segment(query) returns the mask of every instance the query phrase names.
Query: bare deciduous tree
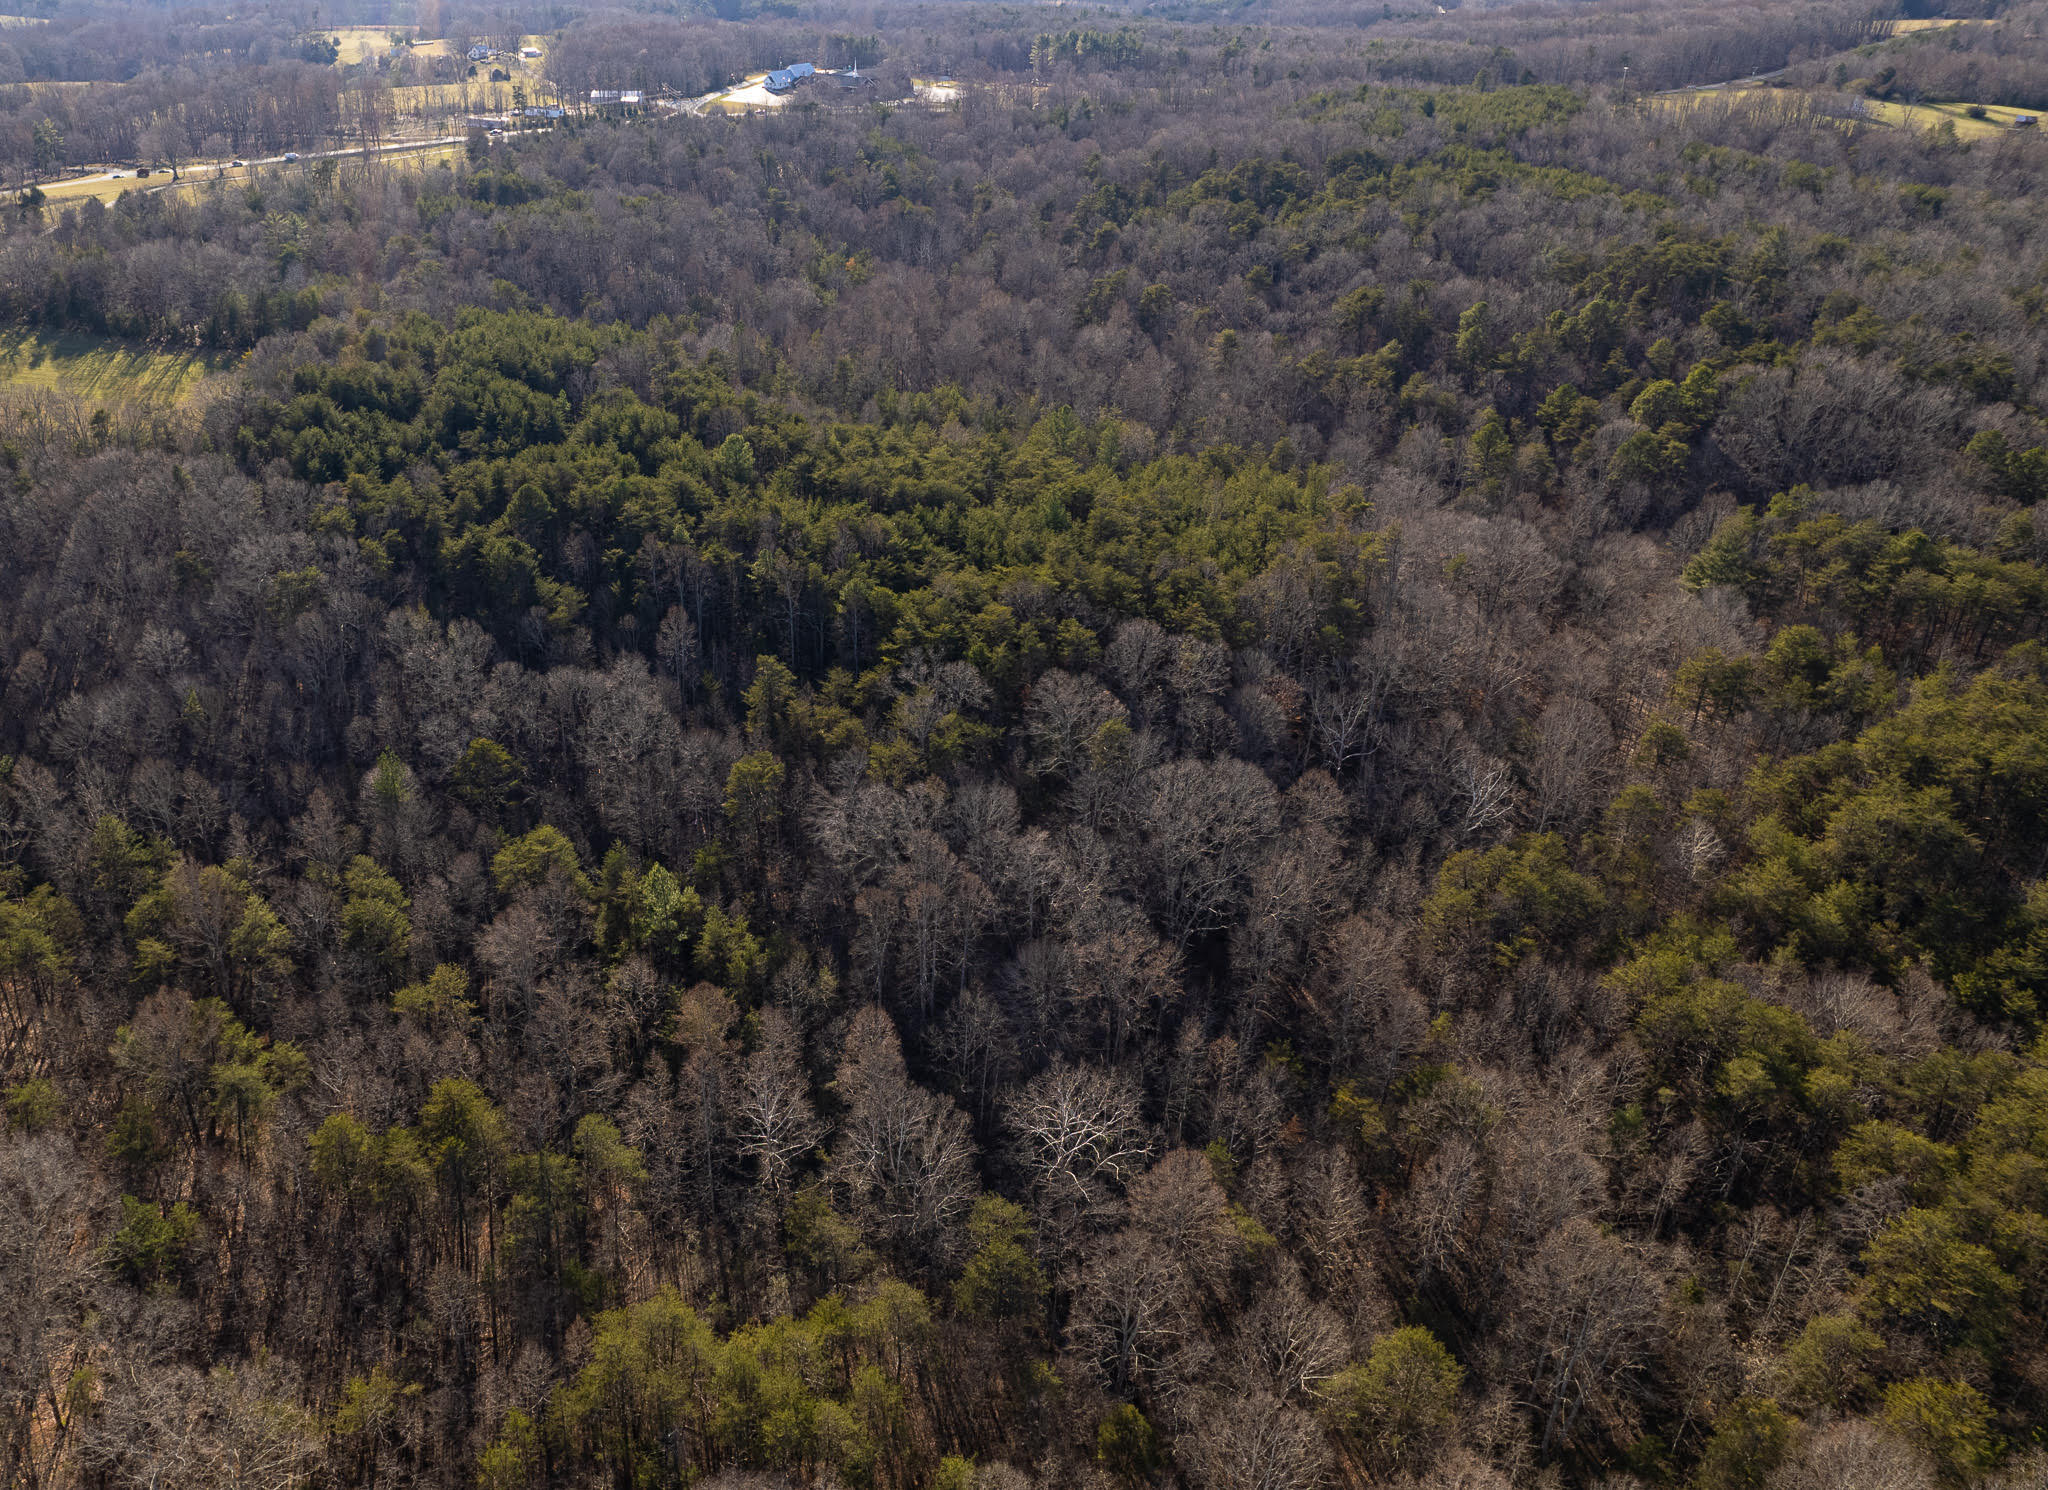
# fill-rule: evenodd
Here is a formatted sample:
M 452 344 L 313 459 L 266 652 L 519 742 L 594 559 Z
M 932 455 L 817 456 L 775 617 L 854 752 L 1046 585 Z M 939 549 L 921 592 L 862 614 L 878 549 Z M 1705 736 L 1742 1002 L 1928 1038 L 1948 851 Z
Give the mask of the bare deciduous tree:
M 1177 761 L 1155 768 L 1147 783 L 1148 794 L 1142 817 L 1149 871 L 1147 886 L 1157 914 L 1179 947 L 1198 933 L 1223 928 L 1239 909 L 1257 852 L 1278 828 L 1278 799 L 1270 781 L 1254 766 L 1240 759 L 1213 762 Z
M 263 1364 L 220 1365 L 205 1375 L 175 1362 L 145 1357 L 127 1362 L 105 1382 L 103 1404 L 87 1441 L 85 1461 L 105 1483 L 127 1490 L 296 1490 L 312 1481 L 324 1456 L 317 1418 L 294 1403 L 289 1385 Z
M 1540 1430 L 1540 1452 L 1547 1454 L 1596 1443 L 1627 1431 L 1633 1420 L 1657 1332 L 1662 1295 L 1655 1272 L 1639 1249 L 1605 1234 L 1592 1222 L 1576 1218 L 1553 1232 L 1512 1276 L 1506 1314 L 1515 1368 Z
M 1047 1213 L 1075 1215 L 1091 1211 L 1128 1184 L 1144 1165 L 1150 1146 L 1140 1110 L 1139 1094 L 1126 1075 L 1102 1068 L 1062 1063 L 1036 1077 L 1003 1106 L 1003 1121 L 1015 1158 L 1030 1177 L 1035 1194 Z
M 761 1184 L 775 1197 L 784 1194 L 795 1166 L 818 1144 L 827 1130 L 811 1103 L 808 1083 L 801 1068 L 801 1041 L 786 1015 L 773 1008 L 760 1011 L 755 1049 L 746 1059 L 734 1103 L 733 1122 L 740 1155 L 753 1161 Z
M 977 1188 L 973 1146 L 966 1119 L 956 1106 L 913 1083 L 905 1070 L 898 1036 L 886 1013 L 870 1005 L 854 1016 L 834 1085 L 847 1109 L 832 1156 L 831 1173 L 857 1212 L 866 1217 L 882 1239 L 923 1260 L 936 1263 L 950 1251 L 955 1225 L 965 1216 Z
M 90 1289 L 99 1272 L 98 1254 L 84 1242 L 94 1223 L 87 1175 L 71 1145 L 57 1136 L 0 1139 L 0 1277 L 8 1280 L 0 1295 L 0 1480 L 32 1490 L 57 1482 L 57 1472 L 72 1449 L 80 1403 L 67 1388 L 74 1366 L 83 1362 L 83 1334 Z
M 1468 752 L 1452 767 L 1453 803 L 1457 834 L 1468 839 L 1482 836 L 1509 819 L 1514 810 L 1514 792 L 1511 775 L 1506 765 Z
M 1614 736 L 1603 713 L 1584 699 L 1566 697 L 1551 702 L 1538 721 L 1536 747 L 1530 760 L 1528 818 L 1535 831 L 1577 830 L 1605 795 L 1607 775 L 1614 758 Z
M 1265 1391 L 1255 1391 L 1234 1400 L 1191 1403 L 1184 1460 L 1195 1484 L 1205 1490 L 1310 1490 L 1326 1482 L 1334 1460 L 1322 1430 L 1306 1412 Z
M 1090 747 L 1105 724 L 1127 720 L 1127 711 L 1115 697 L 1095 682 L 1055 669 L 1041 677 L 1031 692 L 1024 719 L 1025 734 L 1032 746 L 1034 768 L 1046 775 L 1069 776 L 1090 761 Z
M 1292 1265 L 1282 1266 L 1278 1281 L 1265 1289 L 1243 1315 L 1232 1338 L 1243 1350 L 1235 1365 L 1247 1384 L 1298 1405 L 1310 1405 L 1319 1389 L 1343 1367 L 1351 1345 L 1342 1322 L 1331 1308 L 1309 1295 Z
M 1768 1490 L 1930 1490 L 1937 1482 L 1932 1466 L 1909 1444 L 1875 1424 L 1849 1418 L 1817 1427 L 1786 1462 L 1772 1472 L 1767 1482 Z
M 1112 1391 L 1123 1395 L 1161 1382 L 1194 1327 L 1188 1316 L 1186 1283 L 1170 1256 L 1139 1238 L 1120 1236 L 1109 1240 L 1081 1275 L 1067 1325 L 1068 1348 L 1083 1370 Z
M 1182 1148 L 1168 1154 L 1131 1185 L 1129 1195 L 1130 1225 L 1151 1240 L 1180 1273 L 1197 1288 L 1213 1289 L 1222 1285 L 1239 1238 L 1228 1217 L 1226 1199 L 1204 1154 Z

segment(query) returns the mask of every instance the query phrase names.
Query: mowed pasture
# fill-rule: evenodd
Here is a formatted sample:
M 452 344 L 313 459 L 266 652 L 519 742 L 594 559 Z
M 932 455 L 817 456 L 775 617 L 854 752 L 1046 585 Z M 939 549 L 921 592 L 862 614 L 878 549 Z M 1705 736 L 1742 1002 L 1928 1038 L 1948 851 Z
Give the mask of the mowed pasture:
M 125 173 L 121 179 L 109 179 L 105 172 L 96 175 L 45 184 L 41 188 L 47 203 L 57 206 L 74 204 L 90 198 L 110 203 L 125 190 L 135 189 L 140 184 L 132 178 L 132 173 Z
M 1825 99 L 1803 90 L 1760 87 L 1715 87 L 1656 95 L 1651 102 L 1660 107 L 1684 110 L 1717 106 L 1758 111 L 1768 117 L 1789 121 L 1825 113 L 1847 124 L 1859 122 L 1922 130 L 1953 124 L 1957 137 L 1966 140 L 1989 138 L 2012 132 L 2018 118 L 2039 116 L 2033 111 L 1998 105 L 1974 105 L 1963 102 L 1941 103 L 1904 103 L 1871 99 Z M 1981 109 L 1983 118 L 1971 117 L 1972 108 Z
M 107 407 L 127 405 L 173 406 L 194 397 L 206 378 L 232 368 L 239 359 L 234 354 L 151 349 L 80 333 L 56 334 L 17 330 L 0 333 L 0 392 L 48 391 Z
M 2039 118 L 2039 111 L 2012 108 L 2000 105 L 1974 105 L 1966 103 L 1902 103 L 1869 99 L 1864 105 L 1870 116 L 1883 122 L 1921 129 L 1936 128 L 1945 122 L 1954 124 L 1958 137 L 1967 139 L 1986 138 L 2010 132 L 2019 117 Z M 1973 108 L 1982 110 L 1983 118 L 1970 117 Z
M 52 97 L 68 91 L 104 86 L 87 80 L 36 80 L 0 85 L 0 96 L 17 102 L 24 92 L 31 98 Z
M 1987 18 L 1899 18 L 1882 23 L 1883 34 L 1893 37 L 1952 27 L 1965 27 L 1991 24 Z

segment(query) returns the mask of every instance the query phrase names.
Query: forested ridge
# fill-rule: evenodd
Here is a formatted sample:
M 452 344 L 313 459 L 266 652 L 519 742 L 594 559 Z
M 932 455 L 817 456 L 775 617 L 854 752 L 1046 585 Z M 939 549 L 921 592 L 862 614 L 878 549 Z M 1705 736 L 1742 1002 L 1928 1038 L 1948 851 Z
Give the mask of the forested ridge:
M 967 82 L 960 102 L 578 124 L 408 170 L 342 165 L 78 207 L 23 199 L 0 222 L 0 306 L 14 325 L 247 353 L 198 408 L 97 410 L 12 390 L 0 426 L 0 1481 L 25 1487 L 734 1486 L 1840 1490 L 2039 1486 L 2048 1470 L 2048 564 L 2041 140 L 1891 132 L 1779 106 L 1662 107 L 1621 78 L 1623 54 L 1692 82 L 1731 57 L 1729 12 L 1672 3 L 1654 46 L 1634 8 L 1527 6 L 1338 24 L 1308 8 L 1225 26 L 1177 15 L 944 9 L 820 21 Z M 1871 17 L 1788 6 L 1744 44 L 1860 59 Z M 564 64 L 594 69 L 677 23 L 617 14 L 569 21 Z M 801 18 L 709 23 L 682 71 Z M 2033 56 L 2039 7 L 2000 12 L 1997 46 Z

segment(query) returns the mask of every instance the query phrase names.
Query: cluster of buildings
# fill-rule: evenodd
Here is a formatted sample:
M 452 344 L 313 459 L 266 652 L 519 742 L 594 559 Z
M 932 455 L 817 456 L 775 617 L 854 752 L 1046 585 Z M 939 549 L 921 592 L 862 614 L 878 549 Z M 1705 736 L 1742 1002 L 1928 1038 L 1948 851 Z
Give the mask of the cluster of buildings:
M 470 62 L 486 62 L 510 54 L 493 48 L 487 44 L 479 43 L 470 48 L 467 55 Z M 518 48 L 518 56 L 524 60 L 534 60 L 540 58 L 542 53 L 540 48 L 531 45 Z
M 796 63 L 784 68 L 771 71 L 763 81 L 763 86 L 771 93 L 785 93 L 802 84 L 815 82 L 827 87 L 850 91 L 867 87 L 870 80 L 862 77 L 857 67 L 835 72 L 823 70 L 810 63 Z
M 506 114 L 471 114 L 466 121 L 467 128 L 501 132 L 515 121 L 537 124 L 552 124 L 562 122 L 568 115 L 568 109 L 558 104 L 525 105 Z
M 758 86 L 773 94 L 787 94 L 801 85 L 815 83 L 838 90 L 851 91 L 869 86 L 870 80 L 861 76 L 857 67 L 841 72 L 826 71 L 809 62 L 798 62 L 772 70 L 758 80 Z M 614 114 L 635 114 L 649 106 L 650 101 L 646 91 L 635 89 L 591 89 L 588 94 L 588 106 L 594 112 Z M 530 107 L 525 112 L 528 117 L 561 118 L 558 108 L 543 116 Z

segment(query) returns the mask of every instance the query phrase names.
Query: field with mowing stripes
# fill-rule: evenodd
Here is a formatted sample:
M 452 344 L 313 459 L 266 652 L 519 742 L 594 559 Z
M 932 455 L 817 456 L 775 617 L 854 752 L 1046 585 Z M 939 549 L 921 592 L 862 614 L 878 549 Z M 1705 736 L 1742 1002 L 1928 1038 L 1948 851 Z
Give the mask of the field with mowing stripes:
M 1916 19 L 1895 19 L 1883 24 L 1884 34 L 1891 36 L 1902 36 L 1924 31 L 1955 27 L 1985 26 L 1991 22 L 1983 18 L 1920 18 Z

